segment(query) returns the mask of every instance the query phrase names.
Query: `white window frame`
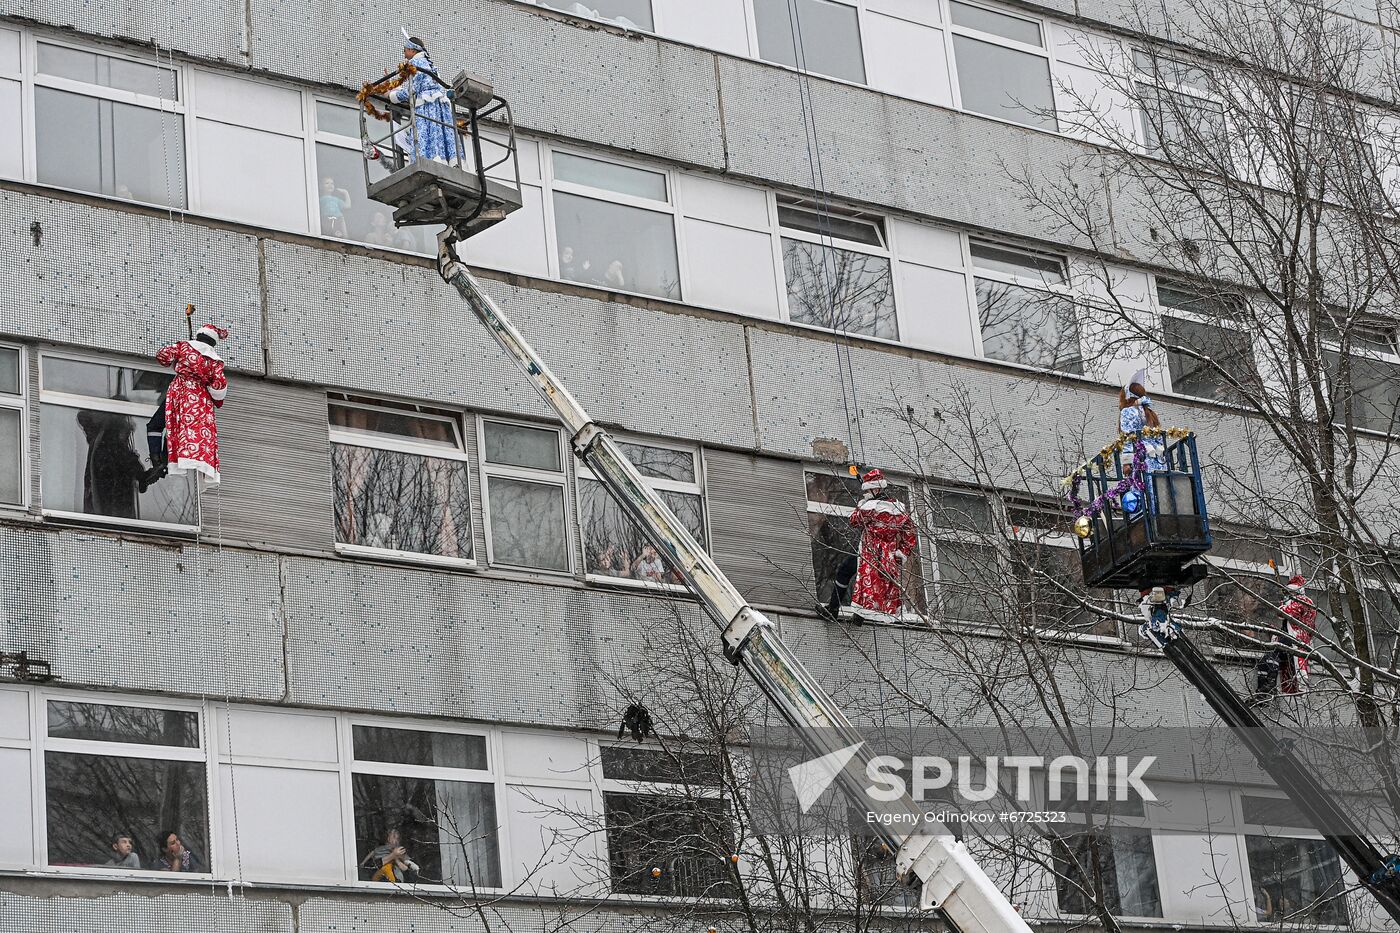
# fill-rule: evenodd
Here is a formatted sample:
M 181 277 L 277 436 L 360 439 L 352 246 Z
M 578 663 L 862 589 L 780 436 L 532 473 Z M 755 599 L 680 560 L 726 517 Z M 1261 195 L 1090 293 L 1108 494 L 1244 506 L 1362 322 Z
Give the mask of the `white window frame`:
M 1064 135 L 1064 126 L 1060 116 L 1058 95 L 1056 86 L 1060 76 L 1051 38 L 1051 24 L 1045 19 L 1018 9 L 1005 8 L 978 0 L 957 0 L 965 5 L 1023 21 L 1036 24 L 1040 31 L 1043 46 L 1035 46 L 999 35 L 955 24 L 952 15 L 951 0 L 940 0 L 948 75 L 954 105 L 963 113 L 1005 124 L 1054 135 Z M 1036 55 L 1046 60 L 1050 95 L 1056 124 L 1055 128 L 1042 127 L 968 109 L 963 103 L 954 39 L 955 35 L 1000 46 L 1015 51 Z
M 1254 578 L 1274 580 L 1280 584 L 1294 571 L 1289 568 L 1302 568 L 1296 553 L 1280 538 L 1280 558 L 1277 571 L 1266 563 L 1221 556 L 1211 552 L 1203 555 L 1206 563 L 1232 573 L 1247 575 Z M 1240 662 L 1253 662 L 1258 659 L 1259 649 L 1248 645 L 1234 646 L 1226 644 L 1211 644 L 1212 652 L 1215 656 L 1228 658 Z M 1262 534 L 1273 534 L 1269 529 L 1241 528 L 1236 536 L 1243 537 L 1250 532 L 1258 532 Z M 1283 625 L 1282 616 L 1275 616 L 1271 623 L 1280 629 Z M 1227 536 L 1233 534 L 1228 524 L 1224 530 Z M 1224 621 L 1240 624 L 1239 620 L 1224 619 Z M 1240 807 L 1237 801 L 1236 810 Z
M 1158 69 L 1158 73 L 1154 74 L 1142 69 L 1136 59 L 1139 54 L 1145 55 L 1159 64 L 1169 63 L 1182 69 L 1193 69 L 1209 74 L 1209 68 L 1203 64 L 1199 64 L 1129 43 L 1127 50 L 1132 84 L 1152 87 L 1160 94 L 1169 94 L 1194 100 L 1206 106 L 1219 108 L 1220 118 L 1229 138 L 1229 122 L 1226 117 L 1224 101 L 1217 95 L 1202 90 L 1182 81 L 1172 80 Z M 1150 149 L 1147 137 L 1147 114 L 1141 104 L 1141 95 L 1138 91 L 1139 100 L 1134 107 L 1134 139 L 1141 154 L 1149 158 L 1161 159 L 1160 155 Z
M 821 80 L 834 82 L 856 88 L 871 88 L 869 61 L 867 57 L 866 21 L 867 13 L 867 0 L 828 0 L 831 4 L 853 8 L 857 17 L 856 37 L 859 45 L 862 68 L 866 81 L 861 82 L 808 69 L 803 69 L 764 58 L 761 53 L 757 28 L 757 15 L 754 5 L 755 0 L 743 0 L 749 51 L 749 56 L 752 60 L 797 74 L 813 76 Z
M 39 351 L 39 395 L 41 430 L 42 426 L 42 406 L 48 404 L 68 408 L 102 411 L 135 416 L 147 421 L 155 411 L 149 406 L 134 402 L 100 398 L 44 389 L 43 384 L 45 360 L 60 359 L 115 368 L 169 374 L 165 368 L 143 361 L 120 360 L 83 352 Z M 42 507 L 40 512 L 47 518 L 167 532 L 182 535 L 197 535 L 202 527 L 202 505 L 197 487 L 193 495 L 197 514 L 196 523 L 190 525 L 53 509 Z M 39 473 L 41 507 L 43 502 L 43 466 L 41 452 Z
M 431 407 L 410 403 L 380 404 L 331 396 L 328 400 L 327 419 L 330 443 L 376 449 L 436 459 L 459 461 L 466 465 L 464 473 L 468 503 L 471 497 L 471 477 L 470 458 L 466 448 L 461 415 L 448 409 L 422 410 Z M 457 451 L 402 439 L 354 434 L 341 429 L 330 423 L 330 406 L 382 412 L 448 424 L 457 443 Z M 337 553 L 349 556 L 368 557 L 457 568 L 476 568 L 478 564 L 475 555 L 475 528 L 470 533 L 473 549 L 471 558 L 456 558 L 418 552 L 379 548 L 336 541 L 335 548 Z M 332 504 L 332 521 L 339 521 Z M 335 466 L 332 458 L 331 467 L 333 485 Z
M 1376 321 L 1374 326 L 1384 327 L 1390 331 L 1392 352 L 1353 345 L 1348 355 L 1354 359 L 1362 359 L 1386 364 L 1395 368 L 1397 377 L 1400 377 L 1400 323 Z M 1324 352 L 1328 352 L 1341 356 L 1340 343 L 1321 332 L 1318 336 L 1320 349 Z M 1384 432 L 1371 428 L 1357 426 L 1354 430 L 1378 437 L 1390 436 Z M 1364 327 L 1372 326 L 1368 321 L 1354 322 L 1352 327 L 1360 326 Z M 1400 417 L 1397 417 L 1396 432 L 1400 434 Z
M 771 241 L 777 274 L 780 320 L 790 325 L 824 335 L 838 334 L 855 339 L 875 341 L 898 346 L 904 343 L 905 323 L 902 318 L 898 269 L 893 227 L 889 217 L 818 202 L 812 205 L 794 202 L 810 199 L 785 197 L 770 189 L 767 194 L 770 215 L 773 219 Z M 851 331 L 835 329 L 793 320 L 790 305 L 783 245 L 783 239 L 792 239 L 825 247 L 859 253 L 884 259 L 889 265 L 891 292 L 897 336 L 893 339 Z M 850 221 L 869 224 L 874 228 L 883 245 L 878 247 L 832 235 L 820 235 L 784 226 L 779 213 L 779 209 L 804 212 L 820 219 L 823 212 Z
M 1005 524 L 1005 518 L 996 500 L 979 491 L 942 486 L 929 490 L 935 497 L 939 492 L 980 499 L 986 503 L 992 525 L 986 535 L 970 530 L 938 526 L 932 514 L 926 523 L 928 546 L 928 571 L 925 575 L 926 584 L 931 591 L 928 601 L 930 615 L 942 625 L 993 631 L 1001 631 L 995 624 L 987 625 L 976 620 L 950 618 L 945 611 L 939 560 L 939 546 L 944 543 L 974 546 L 993 551 L 995 563 L 994 570 L 1003 580 L 1007 579 L 1003 545 L 997 540 L 998 526 Z
M 1286 795 L 1268 788 L 1259 787 L 1231 793 L 1234 820 L 1239 829 L 1237 837 L 1238 851 L 1237 855 L 1241 869 L 1241 875 L 1249 898 L 1244 907 L 1252 913 L 1255 909 L 1253 893 L 1257 886 L 1253 869 L 1248 856 L 1248 841 L 1249 837 L 1305 841 L 1323 841 L 1322 835 L 1306 828 L 1281 828 L 1264 824 L 1246 823 L 1244 819 L 1242 797 L 1247 796 L 1288 800 Z M 1359 928 L 1351 923 L 1344 925 L 1324 924 L 1314 920 L 1307 920 L 1306 927 L 1324 930 L 1350 930 Z M 1343 886 L 1347 883 L 1348 866 L 1337 855 Z M 1343 899 L 1343 909 L 1349 919 L 1353 919 L 1351 910 Z M 1253 925 L 1263 926 L 1266 922 L 1260 921 Z
M 29 455 L 29 355 L 25 345 L 8 342 L 0 342 L 0 351 L 16 350 L 18 358 L 18 395 L 10 395 L 0 391 L 0 409 L 18 411 L 19 426 L 18 465 L 19 499 L 16 503 L 0 503 L 0 511 L 27 511 L 31 493 L 31 464 Z
M 901 600 L 902 611 L 896 622 L 922 623 L 938 603 L 936 593 L 930 591 L 936 576 L 936 567 L 930 572 L 931 553 L 926 540 L 928 536 L 920 526 L 915 552 L 920 561 L 923 590 L 922 599 L 928 610 L 925 614 L 912 607 L 907 596 Z M 802 463 L 805 513 L 849 518 L 855 513 L 855 507 L 831 503 L 818 503 L 807 497 L 807 474 L 849 477 L 848 472 L 834 465 L 821 463 Z M 917 497 L 920 491 L 919 484 L 903 477 L 887 476 L 890 488 L 904 489 L 909 500 L 910 514 L 919 526 Z M 838 617 L 843 620 L 851 620 L 856 612 L 848 605 L 842 605 Z M 820 582 L 813 578 L 814 587 Z M 881 624 L 877 619 L 874 624 Z
M 357 851 L 353 786 L 353 776 L 358 774 L 486 785 L 490 787 L 498 823 L 496 829 L 496 848 L 502 883 L 500 887 L 477 885 L 476 890 L 487 893 L 505 893 L 514 871 L 514 863 L 510 859 L 510 832 L 507 819 L 503 749 L 499 730 L 448 721 L 409 719 L 385 719 L 346 713 L 336 716 L 341 764 L 337 765 L 341 796 L 342 833 L 347 880 L 352 887 L 375 892 L 399 891 L 457 892 L 454 885 L 417 882 L 408 884 L 368 881 L 359 879 L 359 863 L 366 856 Z M 487 770 L 482 770 L 402 764 L 359 759 L 355 758 L 353 732 L 355 726 L 472 736 L 484 739 L 487 756 Z
M 477 445 L 479 464 L 482 510 L 486 547 L 487 565 L 555 577 L 575 574 L 573 528 L 570 520 L 568 468 L 571 456 L 565 445 L 562 429 L 545 424 L 484 414 L 476 416 Z M 498 477 L 560 488 L 562 516 L 565 532 L 566 568 L 557 570 L 498 562 L 494 555 L 493 534 L 490 503 L 489 480 L 493 477 Z M 487 422 L 555 433 L 560 457 L 560 472 L 488 462 L 486 452 L 486 426 Z
M 539 0 L 518 0 L 521 4 L 538 9 L 543 9 L 572 21 L 589 24 L 591 26 L 603 26 L 619 30 L 626 34 L 636 34 L 664 36 L 660 23 L 662 17 L 658 16 L 655 0 L 646 0 L 653 22 L 651 28 L 640 26 L 633 28 L 622 25 L 614 19 L 600 16 L 596 18 L 581 15 L 549 6 Z
M 1052 373 L 1060 378 L 1089 379 L 1084 373 L 1072 373 L 1049 369 L 1012 360 L 1004 360 L 986 355 L 983 338 L 980 304 L 977 295 L 977 280 L 982 279 L 1001 284 L 1021 287 L 1058 297 L 1075 304 L 1082 303 L 1083 297 L 1076 292 L 1071 283 L 1069 256 L 1033 249 L 988 238 L 965 235 L 961 237 L 964 253 L 965 278 L 972 321 L 972 336 L 977 356 L 994 364 L 1009 366 L 1036 373 Z M 972 249 L 978 245 L 1059 262 L 1063 275 L 1062 282 L 1050 282 L 1042 275 L 1021 275 L 979 268 Z M 1082 331 L 1078 337 L 1081 364 L 1083 361 L 1084 337 Z
M 190 67 L 178 61 L 160 61 L 158 52 L 151 58 L 135 55 L 119 48 L 96 43 L 80 43 L 53 35 L 24 30 L 22 44 L 24 80 L 24 156 L 26 181 L 49 188 L 126 203 L 141 204 L 182 213 L 197 213 L 198 173 L 196 164 L 191 71 Z M 41 87 L 178 115 L 181 119 L 185 174 L 180 180 L 184 188 L 184 206 L 122 198 L 116 195 L 39 182 L 37 175 L 37 88 Z M 173 71 L 176 75 L 178 99 L 174 101 L 40 73 L 38 69 L 38 47 L 41 43 Z
M 675 451 L 691 454 L 695 460 L 695 483 L 641 476 L 643 482 L 654 491 L 668 491 L 697 496 L 700 500 L 701 512 L 705 539 L 698 542 L 708 552 L 711 527 L 706 490 L 703 453 L 701 447 L 680 442 L 627 435 L 616 435 L 613 439 L 621 443 Z M 675 583 L 658 583 L 596 574 L 591 571 L 588 565 L 586 530 L 583 519 L 581 495 L 584 481 L 599 482 L 615 507 L 622 508 L 612 499 L 610 490 L 583 461 L 577 460 L 576 467 L 575 519 L 578 525 L 580 542 L 584 551 L 583 566 L 585 581 L 653 590 L 657 589 L 686 594 L 690 593 L 686 585 Z M 667 576 L 672 572 L 670 566 L 666 565 Z M 665 565 L 665 556 L 659 555 Z
M 1153 275 L 1151 279 L 1151 302 L 1159 320 L 1159 333 L 1165 338 L 1165 319 L 1169 318 L 1244 334 L 1250 337 L 1250 360 L 1255 376 L 1259 376 L 1259 358 L 1251 329 L 1245 324 L 1222 315 L 1211 316 L 1163 304 L 1159 296 L 1159 284 L 1178 291 L 1200 293 L 1190 283 L 1178 281 Z M 1236 408 L 1241 406 L 1226 399 L 1212 399 L 1190 394 L 1175 385 L 1164 349 L 1163 374 L 1170 393 L 1178 396 Z M 1245 296 L 1232 294 L 1242 303 L 1248 300 Z
M 610 155 L 571 146 L 552 145 L 540 141 L 541 159 L 541 187 L 545 216 L 547 265 L 549 278 L 575 286 L 601 289 L 612 293 L 635 295 L 645 299 L 683 304 L 687 301 L 689 274 L 684 241 L 684 225 L 680 221 L 684 215 L 676 171 L 669 168 L 614 157 Z M 615 289 L 608 285 L 596 285 L 563 278 L 560 263 L 554 196 L 558 192 L 593 200 L 669 215 L 676 249 L 678 295 L 672 298 L 649 293 Z M 660 201 L 555 179 L 554 156 L 556 152 L 571 156 L 664 176 L 668 200 Z
M 49 873 L 112 876 L 151 882 L 165 882 L 171 879 L 171 873 L 145 868 L 136 870 L 115 866 L 50 866 L 48 844 L 48 805 L 45 775 L 47 752 L 79 753 L 112 758 L 134 758 L 197 762 L 204 766 L 206 811 L 207 851 L 202 854 L 206 871 L 181 873 L 175 877 L 207 880 L 218 877 L 216 862 L 221 845 L 220 804 L 218 797 L 218 764 L 210 753 L 208 708 L 205 704 L 150 696 L 117 696 L 101 694 L 77 694 L 54 690 L 39 690 L 30 694 L 30 728 L 32 747 L 31 773 L 34 820 L 35 856 L 41 872 Z M 48 704 L 51 700 L 97 705 L 108 705 L 195 713 L 198 729 L 199 742 L 196 748 L 93 740 L 50 738 L 48 734 Z

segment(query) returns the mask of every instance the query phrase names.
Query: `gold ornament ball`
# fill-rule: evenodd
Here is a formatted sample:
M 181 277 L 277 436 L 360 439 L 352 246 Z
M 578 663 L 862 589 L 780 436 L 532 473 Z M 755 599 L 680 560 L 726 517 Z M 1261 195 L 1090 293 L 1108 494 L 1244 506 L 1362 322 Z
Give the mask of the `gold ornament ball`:
M 1073 531 L 1081 538 L 1088 538 L 1091 532 L 1091 522 L 1088 516 L 1080 516 L 1074 522 Z
M 662 872 L 661 868 L 655 866 L 651 871 L 652 878 L 656 878 L 661 876 Z

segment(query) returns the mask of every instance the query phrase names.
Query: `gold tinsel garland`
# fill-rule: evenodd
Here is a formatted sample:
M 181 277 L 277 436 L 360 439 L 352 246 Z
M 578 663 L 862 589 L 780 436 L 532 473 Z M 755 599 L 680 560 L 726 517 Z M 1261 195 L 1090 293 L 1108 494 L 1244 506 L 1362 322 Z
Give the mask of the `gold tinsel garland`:
M 1163 437 L 1170 440 L 1178 440 L 1193 436 L 1192 430 L 1181 428 L 1144 428 L 1143 430 L 1129 434 L 1120 434 L 1116 440 L 1102 448 L 1098 455 L 1082 464 L 1063 479 L 1062 484 L 1067 487 L 1073 483 L 1075 477 L 1088 468 L 1094 459 L 1106 460 L 1119 454 L 1127 443 L 1138 437 Z
M 417 67 L 408 61 L 403 61 L 397 67 L 396 72 L 374 82 L 366 82 L 356 96 L 357 101 L 367 113 L 379 120 L 386 121 L 390 120 L 390 115 L 386 112 L 379 110 L 370 99 L 371 96 L 383 96 L 400 86 L 417 72 Z

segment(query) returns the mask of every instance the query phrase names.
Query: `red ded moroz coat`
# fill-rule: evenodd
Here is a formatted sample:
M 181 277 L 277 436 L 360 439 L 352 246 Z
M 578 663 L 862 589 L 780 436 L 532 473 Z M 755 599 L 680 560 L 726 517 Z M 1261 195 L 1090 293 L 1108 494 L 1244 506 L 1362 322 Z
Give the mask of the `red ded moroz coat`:
M 171 471 L 198 471 L 207 486 L 220 482 L 217 429 L 214 410 L 222 406 L 228 387 L 223 362 L 211 346 L 196 341 L 182 341 L 164 347 L 157 352 L 156 360 L 164 366 L 173 366 L 175 375 L 166 395 L 167 463 Z
M 1288 618 L 1286 629 L 1289 635 L 1296 640 L 1299 647 L 1305 648 L 1310 645 L 1315 634 L 1318 611 L 1309 596 L 1298 594 L 1292 596 L 1279 608 Z M 1283 693 L 1292 694 L 1300 693 L 1306 690 L 1310 674 L 1309 659 L 1305 657 L 1288 656 L 1280 670 L 1280 688 Z
M 852 596 L 852 607 L 897 617 L 901 613 L 902 601 L 901 577 L 904 558 L 914 553 L 917 543 L 917 536 L 914 523 L 905 506 L 897 501 L 872 498 L 860 502 L 851 517 L 851 527 L 861 532 L 858 569 Z

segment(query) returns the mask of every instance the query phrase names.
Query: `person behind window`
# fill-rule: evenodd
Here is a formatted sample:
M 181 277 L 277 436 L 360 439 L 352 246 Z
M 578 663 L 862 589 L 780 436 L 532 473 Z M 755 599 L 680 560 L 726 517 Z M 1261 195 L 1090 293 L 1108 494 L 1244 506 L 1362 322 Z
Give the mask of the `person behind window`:
M 420 867 L 410 858 L 401 842 L 401 835 L 398 829 L 392 828 L 386 831 L 384 843 L 371 850 L 360 864 L 362 868 L 373 869 L 370 881 L 396 883 L 408 882 L 410 873 L 416 876 Z
M 650 544 L 646 544 L 630 568 L 632 578 L 650 583 L 660 584 L 666 582 L 666 568 L 656 549 Z
M 134 841 L 130 835 L 122 833 L 115 836 L 111 844 L 113 854 L 105 864 L 109 866 L 136 869 L 142 868 L 140 858 L 134 850 Z
M 414 109 L 413 126 L 399 131 L 395 136 L 398 146 L 411 151 L 411 160 L 422 158 L 451 163 L 457 159 L 456 130 L 451 102 L 421 39 L 404 32 L 403 57 L 415 67 L 416 72 L 386 96 L 395 104 L 408 104 L 411 98 Z
M 368 231 L 365 236 L 365 240 L 368 244 L 383 247 L 394 247 L 395 232 L 390 224 L 388 215 L 383 211 L 377 210 L 371 215 Z
M 621 260 L 614 259 L 607 267 L 603 277 L 604 284 L 613 289 L 625 289 L 628 283 Z
M 161 831 L 156 838 L 158 854 L 151 866 L 152 870 L 172 872 L 195 872 L 202 871 L 202 865 L 196 856 L 184 843 L 182 839 L 176 831 L 167 829 Z
M 326 176 L 321 179 L 321 191 L 319 202 L 323 234 L 344 238 L 348 236 L 346 224 L 345 212 L 353 206 L 347 189 L 337 186 L 332 176 Z
M 144 478 L 146 470 L 133 444 L 133 424 L 128 416 L 112 412 L 80 410 L 76 417 L 87 443 L 86 460 L 84 466 L 83 513 L 135 519 L 139 517 L 138 492 L 145 489 Z
M 615 543 L 611 543 L 594 557 L 592 566 L 595 573 L 602 576 L 622 578 L 627 576 L 632 561 L 621 546 Z

